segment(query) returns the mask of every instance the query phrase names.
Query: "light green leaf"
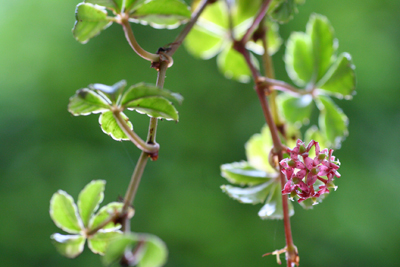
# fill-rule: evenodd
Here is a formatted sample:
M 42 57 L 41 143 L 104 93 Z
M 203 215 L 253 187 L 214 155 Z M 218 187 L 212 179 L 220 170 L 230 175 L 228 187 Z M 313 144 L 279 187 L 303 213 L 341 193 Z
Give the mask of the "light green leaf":
M 126 250 L 130 250 L 133 252 L 133 256 L 138 267 L 160 267 L 164 265 L 167 259 L 168 252 L 165 244 L 162 240 L 157 237 L 153 235 L 147 234 L 137 234 L 133 233 L 128 235 L 124 235 L 116 239 L 112 242 L 110 244 L 103 259 L 104 265 L 109 265 L 118 261 L 119 261 L 122 256 Z
M 281 186 L 279 182 L 273 184 L 272 188 L 270 189 L 270 193 L 265 205 L 262 207 L 258 214 L 262 219 L 283 219 L 283 215 L 282 200 Z M 289 200 L 288 204 L 289 212 L 289 216 L 293 216 L 294 214 L 294 209 L 292 204 Z
M 280 105 L 284 118 L 289 122 L 295 124 L 295 123 L 308 124 L 311 114 L 313 107 L 313 100 L 311 95 L 305 95 L 297 97 L 292 96 L 288 94 L 281 94 L 278 99 L 279 107 Z
M 306 32 L 311 39 L 312 44 L 314 72 L 314 83 L 318 82 L 325 74 L 331 65 L 334 58 L 334 54 L 336 50 L 337 45 L 334 38 L 334 31 L 330 23 L 326 17 L 318 14 L 312 14 L 306 27 Z
M 278 176 L 274 174 L 272 178 L 270 173 L 269 174 L 264 171 L 255 169 L 246 162 L 233 162 L 235 163 L 225 164 L 221 165 L 221 173 L 222 177 L 226 178 L 229 182 L 233 184 L 246 185 L 255 185 L 259 184 L 264 183 L 270 179 Z
M 120 104 L 125 107 L 129 107 L 129 106 L 132 102 L 143 98 L 158 97 L 162 97 L 167 99 L 176 101 L 181 104 L 183 100 L 183 98 L 180 94 L 176 93 L 174 93 L 165 89 L 161 89 L 158 87 L 154 85 L 142 83 L 140 83 L 130 87 L 123 95 Z
M 299 32 L 293 32 L 290 36 L 287 42 L 285 56 L 284 58 L 285 62 L 286 70 L 289 76 L 296 84 L 300 86 L 304 86 L 311 81 L 314 72 L 313 67 L 313 57 L 310 37 L 307 34 Z
M 269 154 L 272 148 L 272 141 L 268 126 L 264 126 L 262 129 L 261 134 L 257 134 L 253 135 L 250 139 L 245 145 L 247 159 L 249 164 L 256 169 L 261 170 L 267 172 L 269 177 L 273 176 L 277 172 L 269 163 Z
M 115 140 L 119 141 L 124 140 L 130 140 L 119 126 L 113 115 L 114 114 L 110 111 L 106 112 L 102 113 L 99 118 L 99 122 L 102 130 L 103 130 L 103 132 L 109 135 Z M 133 126 L 129 119 L 123 112 L 120 113 L 122 117 L 127 123 L 132 130 Z
M 241 54 L 231 47 L 227 47 L 218 55 L 217 60 L 217 64 L 220 71 L 224 74 L 226 78 L 236 80 L 240 82 L 246 83 L 250 81 L 251 73 L 249 68 L 244 58 Z M 255 57 L 251 55 L 252 61 L 258 69 L 258 62 Z
M 59 253 L 69 258 L 74 258 L 81 254 L 84 248 L 85 240 L 84 236 L 78 235 L 63 235 L 56 233 L 51 236 L 52 241 L 56 248 Z
M 88 3 L 90 3 L 106 7 L 112 9 L 117 13 L 119 13 L 120 12 L 122 8 L 122 4 L 123 0 L 86 0 L 83 2 Z M 129 2 L 131 1 L 127 1 L 125 2 Z
M 125 106 L 130 110 L 134 110 L 142 114 L 146 114 L 151 117 L 179 121 L 179 116 L 177 111 L 171 102 L 163 98 L 157 97 L 153 97 L 151 98 L 143 98 L 133 101 Z
M 213 57 L 220 52 L 223 41 L 223 36 L 213 33 L 215 32 L 209 31 L 205 27 L 194 26 L 185 39 L 184 44 L 187 51 L 195 57 L 203 59 L 208 59 Z
M 228 12 L 226 3 L 223 1 L 218 1 L 214 3 L 207 5 L 205 9 L 202 13 L 197 23 L 202 26 L 204 26 L 212 30 L 212 28 L 218 28 L 216 29 L 224 30 L 229 29 Z M 192 10 L 196 10 L 195 9 L 200 1 L 194 1 L 194 3 L 192 6 Z
M 191 18 L 191 13 L 186 3 L 180 0 L 153 0 L 145 2 L 134 10 L 130 12 L 130 19 L 134 22 L 138 22 L 142 23 L 147 24 L 155 28 L 175 28 L 181 24 L 187 21 Z
M 269 193 L 270 195 L 271 188 L 275 188 L 273 185 L 275 181 L 273 178 L 265 183 L 250 187 L 243 188 L 239 187 L 234 187 L 230 185 L 225 185 L 221 186 L 222 191 L 227 194 L 232 198 L 242 203 L 249 204 L 256 204 L 264 202 Z
M 325 96 L 319 96 L 317 99 L 317 105 L 320 110 L 319 123 L 319 127 L 325 135 L 328 142 L 329 147 L 339 148 L 341 143 L 345 138 L 348 134 L 347 126 L 348 124 L 348 119 L 347 117 L 340 108 L 338 108 L 330 98 Z
M 115 105 L 121 96 L 122 92 L 126 86 L 126 80 L 122 80 L 110 86 L 109 85 L 99 84 L 97 83 L 89 85 L 88 87 L 93 90 L 97 90 L 98 94 L 102 97 L 113 103 Z
M 261 0 L 236 0 L 234 5 L 232 7 L 232 18 L 235 26 L 240 24 L 254 17 L 258 12 L 260 8 L 260 6 L 262 2 Z
M 81 115 L 88 115 L 92 113 L 100 113 L 106 111 L 110 109 L 109 100 L 105 98 L 93 91 L 86 88 L 84 88 L 77 91 L 75 95 L 70 98 L 68 108 L 69 112 L 76 116 Z
M 89 224 L 89 229 L 92 230 L 98 227 L 112 216 L 117 213 L 120 213 L 124 204 L 119 202 L 111 202 L 105 206 L 100 209 L 98 213 L 91 218 Z M 105 226 L 101 229 L 114 230 L 118 229 L 122 226 L 119 224 L 114 224 L 112 221 Z
M 281 23 L 286 23 L 293 18 L 294 14 L 297 13 L 297 9 L 296 5 L 295 0 L 272 0 L 272 1 L 268 10 L 268 13 L 271 17 L 274 20 Z
M 141 234 L 140 236 L 144 241 L 145 239 L 145 251 L 143 255 L 141 260 L 138 265 L 140 267 L 159 267 L 163 266 L 166 262 L 167 261 L 168 251 L 166 246 L 164 242 L 159 238 L 157 236 L 151 235 L 146 234 L 146 235 Z
M 87 3 L 81 3 L 77 5 L 76 12 L 76 21 L 73 30 L 73 35 L 79 42 L 84 43 L 88 42 L 91 38 L 99 34 L 103 30 L 112 24 L 112 22 L 107 16 L 107 12 L 103 7 Z
M 316 87 L 322 89 L 333 95 L 340 97 L 350 98 L 355 89 L 355 82 L 356 84 L 354 68 L 351 57 L 348 53 L 342 53 L 322 79 L 321 79 Z
M 124 234 L 120 231 L 106 231 L 100 230 L 93 236 L 89 238 L 88 239 L 88 246 L 90 250 L 94 253 L 102 255 L 104 255 L 109 244 L 114 240 L 123 235 Z
M 60 228 L 68 233 L 75 234 L 80 233 L 83 228 L 83 224 L 79 216 L 77 208 L 74 202 L 72 197 L 64 191 L 60 190 L 53 195 L 50 201 L 50 215 L 55 224 Z
M 102 201 L 103 202 L 105 185 L 106 181 L 102 180 L 95 180 L 86 185 L 82 190 L 79 195 L 77 204 L 78 204 L 79 213 L 82 219 L 85 228 L 87 228 L 90 219 L 93 214 L 97 209 Z

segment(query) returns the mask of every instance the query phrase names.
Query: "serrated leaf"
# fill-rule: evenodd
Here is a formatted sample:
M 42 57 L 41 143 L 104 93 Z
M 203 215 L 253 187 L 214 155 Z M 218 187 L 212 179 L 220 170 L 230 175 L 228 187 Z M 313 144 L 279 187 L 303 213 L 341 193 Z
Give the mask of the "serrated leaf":
M 289 76 L 297 85 L 302 86 L 306 85 L 307 83 L 311 81 L 314 71 L 314 67 L 311 40 L 307 34 L 299 32 L 293 32 L 290 36 L 287 42 L 285 56 L 285 62 L 286 70 Z
M 195 57 L 203 59 L 208 59 L 213 57 L 220 52 L 222 45 L 224 41 L 221 35 L 219 35 L 211 31 L 208 31 L 205 27 L 194 26 L 185 39 L 184 42 L 185 47 L 189 53 Z
M 118 13 L 120 12 L 122 8 L 123 0 L 87 0 L 83 1 L 86 3 L 90 3 L 106 7 L 112 9 L 116 12 Z M 131 1 L 125 1 L 128 2 L 133 2 Z
M 86 185 L 80 193 L 78 199 L 78 203 L 77 201 L 80 216 L 86 229 L 90 219 L 93 214 L 97 209 L 102 201 L 103 202 L 105 185 L 106 181 L 102 180 L 95 180 Z
M 110 86 L 109 85 L 99 84 L 97 83 L 89 85 L 88 87 L 93 90 L 97 90 L 99 95 L 115 104 L 119 99 L 123 90 L 126 86 L 126 80 L 122 80 Z
M 308 124 L 311 114 L 313 107 L 313 100 L 311 95 L 304 95 L 297 97 L 292 96 L 288 94 L 281 94 L 278 101 L 280 105 L 284 118 L 289 122 L 295 124 L 295 123 Z
M 341 143 L 345 138 L 348 134 L 347 126 L 348 124 L 348 119 L 347 117 L 340 108 L 338 108 L 330 98 L 325 96 L 320 96 L 316 99 L 318 100 L 317 105 L 320 110 L 319 123 L 319 127 L 325 135 L 327 140 L 330 144 L 329 147 L 339 148 Z
M 102 230 L 100 230 L 94 235 L 88 239 L 88 246 L 90 250 L 94 253 L 102 255 L 104 255 L 109 244 L 114 240 L 120 236 L 124 234 L 120 231 L 108 231 L 106 232 Z
M 283 219 L 282 195 L 281 191 L 281 187 L 280 183 L 274 183 L 272 187 L 269 192 L 271 192 L 270 193 L 265 205 L 262 207 L 258 214 L 262 219 Z M 293 216 L 294 214 L 294 209 L 292 203 L 288 200 L 289 216 Z
M 63 235 L 56 233 L 51 236 L 51 238 L 58 252 L 64 256 L 68 257 L 69 258 L 74 258 L 81 254 L 84 248 L 85 240 L 84 236 L 78 235 Z
M 56 225 L 67 233 L 76 234 L 80 233 L 83 228 L 83 225 L 80 217 L 79 216 L 77 207 L 74 202 L 72 197 L 64 191 L 60 190 L 53 195 L 50 201 L 50 215 L 52 219 Z
M 334 31 L 330 23 L 326 17 L 318 14 L 312 14 L 306 27 L 306 32 L 311 39 L 313 55 L 314 75 L 314 83 L 318 82 L 325 74 L 329 68 L 332 63 L 334 54 L 336 47 L 334 36 Z
M 157 97 L 162 97 L 167 99 L 176 101 L 181 104 L 183 100 L 183 98 L 180 94 L 176 93 L 174 93 L 165 89 L 161 89 L 158 87 L 154 85 L 142 83 L 140 83 L 130 87 L 123 95 L 121 99 L 120 104 L 125 107 L 129 107 L 129 104 L 134 101 L 144 98 Z
M 76 116 L 81 115 L 88 115 L 92 113 L 94 114 L 103 112 L 109 110 L 111 101 L 107 103 L 107 99 L 106 99 L 95 92 L 86 88 L 84 88 L 77 91 L 75 95 L 70 98 L 68 108 L 69 112 Z
M 244 58 L 241 54 L 231 47 L 227 47 L 218 55 L 217 60 L 217 64 L 220 71 L 224 74 L 226 78 L 236 80 L 240 82 L 246 83 L 250 81 L 251 72 Z M 258 68 L 258 62 L 255 57 L 251 55 L 251 58 L 256 67 Z
M 122 236 L 111 242 L 109 246 L 103 259 L 104 265 L 109 265 L 120 260 L 120 259 L 126 250 L 130 250 L 134 252 L 130 255 L 135 258 L 133 259 L 138 267 L 160 267 L 164 265 L 167 259 L 168 252 L 164 242 L 156 236 L 147 234 L 137 234 L 133 233 L 131 234 Z
M 227 194 L 232 198 L 236 200 L 241 203 L 250 204 L 256 204 L 264 202 L 270 192 L 271 188 L 274 188 L 273 183 L 276 181 L 272 179 L 264 183 L 250 187 L 243 188 L 239 187 L 235 187 L 230 185 L 225 185 L 221 186 L 222 191 Z
M 168 120 L 173 120 L 178 121 L 179 117 L 178 113 L 172 103 L 165 99 L 160 97 L 153 97 L 149 98 L 143 98 L 133 101 L 129 102 L 125 107 L 130 110 L 134 110 L 138 112 L 143 114 L 143 113 L 155 118 L 160 118 Z
M 279 34 L 279 25 L 275 22 L 268 20 L 267 21 L 267 26 L 266 26 L 268 30 L 267 32 L 268 54 L 272 56 L 274 54 L 278 51 L 282 43 L 282 40 Z M 264 52 L 263 44 L 261 39 L 255 43 L 252 41 L 247 42 L 246 47 L 247 48 L 257 54 L 262 55 Z
M 293 18 L 294 15 L 297 11 L 295 0 L 273 0 L 270 5 L 268 12 L 272 19 L 280 23 L 286 23 Z
M 115 140 L 119 141 L 124 140 L 129 140 L 128 136 L 127 136 L 119 126 L 111 111 L 107 111 L 107 112 L 102 113 L 99 118 L 99 122 L 102 130 L 103 130 L 103 132 L 109 135 Z M 132 130 L 133 126 L 129 119 L 123 112 L 120 113 L 122 117 L 127 123 Z
M 257 134 L 253 135 L 245 145 L 247 159 L 249 164 L 256 169 L 264 171 L 268 173 L 268 176 L 272 176 L 273 174 L 277 172 L 269 163 L 269 154 L 272 148 L 272 141 L 268 126 L 264 126 L 261 131 L 261 134 Z
M 316 87 L 322 89 L 335 96 L 349 98 L 352 94 L 355 88 L 355 82 L 356 84 L 354 68 L 351 57 L 348 53 L 342 53 L 324 76 L 317 85 Z
M 130 19 L 134 22 L 139 22 L 147 24 L 155 28 L 175 28 L 181 24 L 185 22 L 191 18 L 191 13 L 186 3 L 180 0 L 152 0 L 145 2 L 134 10 L 130 10 Z
M 107 16 L 107 12 L 103 7 L 87 3 L 81 3 L 77 5 L 76 12 L 76 21 L 73 30 L 73 35 L 79 42 L 84 43 L 88 42 L 91 38 L 99 34 L 103 30 L 112 24 L 112 22 Z
M 89 229 L 92 230 L 97 228 L 98 227 L 116 213 L 120 213 L 124 204 L 119 202 L 111 202 L 105 206 L 100 209 L 97 214 L 94 215 L 90 220 L 89 225 Z M 112 221 L 105 226 L 101 229 L 114 230 L 118 229 L 122 226 L 119 224 L 114 224 Z
M 227 179 L 230 183 L 234 184 L 245 185 L 255 185 L 259 184 L 264 183 L 270 179 L 277 176 L 269 174 L 264 171 L 255 169 L 246 162 L 233 162 L 235 163 L 225 164 L 221 165 L 221 176 Z

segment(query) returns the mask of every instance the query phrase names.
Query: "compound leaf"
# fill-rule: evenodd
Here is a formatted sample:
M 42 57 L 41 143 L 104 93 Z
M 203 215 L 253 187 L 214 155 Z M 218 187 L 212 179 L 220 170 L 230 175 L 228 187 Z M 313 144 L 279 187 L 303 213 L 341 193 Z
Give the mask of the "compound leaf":
M 74 202 L 72 197 L 63 190 L 58 190 L 52 197 L 50 201 L 50 215 L 55 224 L 60 228 L 65 231 L 72 234 L 78 234 L 83 229 L 83 225 L 80 217 L 79 216 L 77 207 Z
M 124 140 L 129 140 L 128 136 L 127 136 L 119 126 L 111 111 L 107 111 L 107 112 L 102 113 L 99 118 L 99 122 L 102 130 L 103 130 L 103 132 L 109 135 L 115 140 L 119 141 Z M 129 119 L 123 112 L 120 113 L 122 117 L 127 123 L 132 130 L 133 126 Z
M 81 254 L 84 248 L 85 241 L 85 237 L 84 237 L 80 235 L 62 235 L 58 233 L 51 235 L 51 238 L 58 252 L 64 256 L 68 257 L 69 258 L 74 258 Z
M 102 255 L 104 255 L 109 244 L 118 237 L 123 235 L 122 232 L 118 231 L 108 231 L 100 230 L 94 235 L 88 239 L 88 246 L 90 250 L 94 253 Z
M 317 105 L 320 110 L 319 123 L 319 127 L 322 131 L 326 137 L 327 141 L 330 143 L 330 147 L 339 148 L 341 143 L 345 138 L 348 134 L 347 126 L 348 124 L 348 119 L 347 117 L 340 108 L 338 108 L 330 98 L 325 96 L 319 96 L 317 99 Z
M 97 209 L 102 201 L 104 197 L 105 181 L 103 180 L 95 180 L 86 185 L 80 193 L 78 197 L 78 203 L 77 201 L 80 216 L 86 229 L 87 228 L 89 221 L 93 214 Z
M 279 97 L 279 102 L 284 116 L 287 121 L 294 124 L 299 123 L 305 124 L 309 122 L 309 118 L 310 118 L 313 106 L 313 100 L 311 95 L 305 95 L 297 97 L 292 96 L 288 94 L 281 94 Z
M 326 91 L 336 96 L 349 98 L 354 91 L 356 82 L 355 79 L 354 65 L 353 65 L 351 57 L 348 53 L 342 53 L 324 76 L 317 85 L 317 87 Z
M 269 191 L 269 196 L 265 204 L 261 209 L 258 214 L 262 219 L 283 219 L 283 215 L 282 200 L 281 186 L 280 183 L 274 183 Z M 289 210 L 289 216 L 295 215 L 294 214 L 294 209 L 292 204 L 289 200 L 288 204 Z
M 130 17 L 133 22 L 139 22 L 147 24 L 155 28 L 175 28 L 181 24 L 185 22 L 191 18 L 191 13 L 186 3 L 180 0 L 153 0 L 149 1 L 145 1 L 141 6 L 134 5 L 134 10 L 130 10 Z
M 77 41 L 84 43 L 88 42 L 91 38 L 97 35 L 104 29 L 111 25 L 112 21 L 107 17 L 107 13 L 104 7 L 99 6 L 88 3 L 81 3 L 77 5 L 76 12 L 76 21 L 73 30 L 73 34 Z
M 110 106 L 106 99 L 95 92 L 86 88 L 84 88 L 77 91 L 75 95 L 70 98 L 68 108 L 69 112 L 76 116 L 81 115 L 88 115 L 92 113 L 100 113 L 109 110 Z
M 256 204 L 264 202 L 266 198 L 270 193 L 271 187 L 274 188 L 272 185 L 274 181 L 274 180 L 271 179 L 270 181 L 255 186 L 243 188 L 239 187 L 235 187 L 230 185 L 225 185 L 221 186 L 222 191 L 227 194 L 232 198 L 236 200 L 241 203 L 250 204 Z
M 275 177 L 268 176 L 269 174 L 264 171 L 255 169 L 246 162 L 233 162 L 235 163 L 225 164 L 221 165 L 221 176 L 227 179 L 230 183 L 234 184 L 245 185 L 255 185 L 259 184 L 264 183 L 268 180 Z

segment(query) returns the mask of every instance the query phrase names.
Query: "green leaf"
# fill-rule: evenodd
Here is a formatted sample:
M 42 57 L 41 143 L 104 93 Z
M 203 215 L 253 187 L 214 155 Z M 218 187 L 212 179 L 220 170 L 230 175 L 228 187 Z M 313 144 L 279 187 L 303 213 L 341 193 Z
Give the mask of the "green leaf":
M 114 104 L 116 104 L 117 100 L 119 100 L 119 96 L 120 97 L 123 90 L 126 86 L 126 80 L 122 80 L 111 86 L 106 85 L 97 83 L 89 85 L 88 87 L 93 90 L 97 90 L 99 95 L 108 100 Z
M 226 78 L 236 80 L 240 82 L 246 83 L 250 81 L 251 73 L 249 68 L 244 58 L 241 54 L 231 47 L 227 47 L 218 55 L 217 60 L 217 64 L 220 71 L 224 74 Z M 251 55 L 252 62 L 258 67 L 258 62 L 255 57 Z
M 257 134 L 253 135 L 250 139 L 245 145 L 247 159 L 249 164 L 253 167 L 258 170 L 262 170 L 268 173 L 268 176 L 271 177 L 277 172 L 269 163 L 269 154 L 272 148 L 272 141 L 268 126 L 264 126 L 262 129 L 261 134 Z
M 261 0 L 250 0 L 252 1 L 246 0 L 236 0 L 235 3 L 232 8 L 231 13 L 232 11 L 232 18 L 235 26 L 248 20 L 254 17 L 258 12 L 260 8 L 260 6 L 262 2 Z
M 79 217 L 77 208 L 73 200 L 73 198 L 64 191 L 58 190 L 52 197 L 50 201 L 50 215 L 55 224 L 60 228 L 65 231 L 72 234 L 76 234 L 80 233 L 83 228 L 83 224 L 80 217 Z
M 356 80 L 355 79 L 355 74 L 354 70 L 355 68 L 352 62 L 351 56 L 347 53 L 342 53 L 322 79 L 321 79 L 316 87 L 322 89 L 333 95 L 340 97 L 350 98 L 355 89 Z
M 341 143 L 345 138 L 348 134 L 347 126 L 348 124 L 348 119 L 347 117 L 340 108 L 338 108 L 330 98 L 325 96 L 319 96 L 317 99 L 317 105 L 320 110 L 319 122 L 319 126 L 326 138 L 329 143 L 329 147 L 339 148 Z
M 197 23 L 207 28 L 207 29 L 214 30 L 222 31 L 226 32 L 226 29 L 229 29 L 228 12 L 226 3 L 223 1 L 218 1 L 214 3 L 207 5 L 205 9 L 202 13 Z M 194 4 L 192 6 L 192 10 L 196 10 L 195 9 L 200 1 L 194 1 Z
M 278 99 L 279 105 L 281 108 L 283 115 L 288 122 L 295 124 L 295 123 L 308 124 L 311 114 L 313 107 L 313 100 L 311 95 L 304 95 L 297 97 L 292 96 L 288 94 L 281 94 Z
M 184 42 L 185 47 L 189 53 L 195 57 L 203 59 L 208 59 L 213 57 L 220 52 L 222 45 L 224 40 L 220 34 L 217 34 L 203 27 L 194 26 L 185 39 Z
M 88 42 L 91 38 L 99 34 L 103 30 L 112 24 L 112 22 L 107 16 L 107 12 L 103 7 L 87 3 L 81 3 L 77 5 L 76 12 L 76 21 L 73 30 L 73 34 L 77 41 L 84 43 Z
M 234 184 L 245 185 L 255 185 L 259 184 L 264 183 L 270 179 L 275 177 L 278 175 L 274 175 L 274 177 L 268 176 L 269 174 L 264 171 L 255 169 L 246 162 L 233 162 L 235 163 L 225 164 L 221 165 L 221 176 L 227 179 L 230 183 Z
M 294 15 L 297 11 L 295 0 L 273 0 L 270 5 L 268 12 L 272 19 L 280 23 L 286 23 L 293 18 Z
M 83 1 L 86 3 L 90 3 L 106 7 L 112 9 L 116 12 L 118 13 L 121 11 L 122 7 L 123 0 L 87 0 Z M 128 2 L 132 2 L 132 0 L 131 1 L 125 1 Z M 136 0 L 133 0 L 134 1 Z
M 100 95 L 93 91 L 86 88 L 77 91 L 75 95 L 70 98 L 68 108 L 69 112 L 76 116 L 81 115 L 88 115 L 92 113 L 100 113 L 109 110 L 111 101 L 110 102 Z
M 108 231 L 106 232 L 102 230 L 100 230 L 93 236 L 88 239 L 88 246 L 90 250 L 94 253 L 102 255 L 104 255 L 109 244 L 114 240 L 123 235 L 123 233 L 119 231 Z
M 142 114 L 146 114 L 152 117 L 156 118 L 160 118 L 168 120 L 172 120 L 179 121 L 179 116 L 177 111 L 171 102 L 163 98 L 157 97 L 153 97 L 151 98 L 143 98 L 133 101 L 125 106 L 130 110 L 134 110 Z
M 167 99 L 176 101 L 181 104 L 183 100 L 183 98 L 180 94 L 176 93 L 174 93 L 165 89 L 161 89 L 158 87 L 154 85 L 142 83 L 140 83 L 130 87 L 123 95 L 120 104 L 125 107 L 129 107 L 129 106 L 132 102 L 143 98 L 158 97 L 162 97 Z
M 312 139 L 320 143 L 319 144 L 321 148 L 325 148 L 330 147 L 327 145 L 327 141 L 325 135 L 321 133 L 318 128 L 314 125 L 308 129 L 307 130 L 305 133 L 305 143 L 309 143 Z M 315 157 L 315 151 L 313 148 L 309 153 L 309 157 Z
M 334 38 L 334 31 L 330 23 L 326 17 L 318 14 L 312 14 L 306 27 L 306 32 L 311 39 L 312 44 L 314 72 L 314 83 L 318 82 L 325 74 L 331 65 L 334 58 L 334 53 L 336 50 L 337 45 Z
M 78 235 L 63 235 L 56 233 L 51 236 L 52 241 L 56 248 L 59 253 L 69 258 L 74 258 L 81 254 L 84 248 L 85 240 L 84 236 Z
M 102 201 L 103 202 L 105 185 L 106 181 L 102 180 L 96 180 L 91 182 L 83 188 L 79 195 L 77 204 L 78 204 L 79 213 L 84 225 L 86 229 L 90 219 L 93 214 L 97 209 Z
M 303 86 L 310 82 L 312 78 L 314 70 L 313 69 L 313 57 L 310 37 L 307 34 L 299 32 L 293 32 L 290 36 L 287 42 L 285 56 L 284 58 L 285 62 L 286 70 L 290 78 L 299 86 Z
M 141 260 L 138 265 L 140 267 L 158 267 L 162 266 L 166 263 L 168 254 L 168 252 L 167 248 L 165 244 L 161 239 L 156 236 L 152 235 L 143 235 L 141 234 L 142 241 L 143 240 L 145 240 L 145 251 L 143 255 Z
M 109 135 L 115 140 L 119 141 L 124 140 L 130 140 L 119 126 L 111 111 L 107 111 L 107 112 L 102 113 L 99 118 L 99 122 L 102 130 L 103 130 L 103 132 Z M 133 126 L 129 119 L 123 112 L 120 113 L 122 117 L 127 123 L 132 130 Z
M 271 188 L 275 188 L 273 185 L 275 180 L 271 179 L 265 183 L 250 187 L 243 188 L 239 187 L 234 187 L 229 185 L 225 185 L 221 186 L 222 191 L 227 194 L 232 198 L 242 203 L 249 204 L 256 204 L 264 202 L 270 192 Z
M 122 236 L 116 239 L 112 242 L 110 244 L 103 259 L 104 265 L 109 265 L 116 262 L 120 260 L 126 250 L 130 250 L 133 251 L 133 257 L 136 264 L 140 267 L 160 267 L 164 265 L 167 259 L 168 252 L 164 242 L 156 236 L 148 234 L 136 234 L 132 233 L 132 234 Z
M 151 26 L 155 28 L 174 28 L 178 27 L 182 23 L 188 21 L 191 17 L 191 13 L 186 3 L 180 0 L 151 0 L 143 3 L 134 10 L 130 10 L 130 19 L 134 22 L 147 23 Z
M 91 218 L 89 224 L 89 229 L 92 230 L 100 226 L 103 222 L 107 220 L 112 216 L 117 213 L 120 213 L 124 204 L 119 202 L 111 202 L 105 206 L 100 209 L 98 213 Z M 105 226 L 101 229 L 114 230 L 118 229 L 122 226 L 119 224 L 114 224 L 112 221 Z
M 262 219 L 283 219 L 283 215 L 282 200 L 281 186 L 279 182 L 278 183 L 274 183 L 272 187 L 269 192 L 271 192 L 270 193 L 265 205 L 262 207 L 258 214 Z M 294 209 L 292 203 L 288 200 L 289 216 L 293 216 L 294 214 Z

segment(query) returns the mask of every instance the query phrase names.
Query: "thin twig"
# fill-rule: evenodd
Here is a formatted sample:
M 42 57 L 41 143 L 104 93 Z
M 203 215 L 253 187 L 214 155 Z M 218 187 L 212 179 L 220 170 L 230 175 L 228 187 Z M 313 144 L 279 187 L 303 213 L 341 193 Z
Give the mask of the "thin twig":
M 268 9 L 271 0 L 265 0 L 262 4 L 260 8 L 259 12 L 256 16 L 252 24 L 248 29 L 243 37 L 242 37 L 241 41 L 244 45 L 249 40 L 254 31 L 258 26 L 263 19 Z

